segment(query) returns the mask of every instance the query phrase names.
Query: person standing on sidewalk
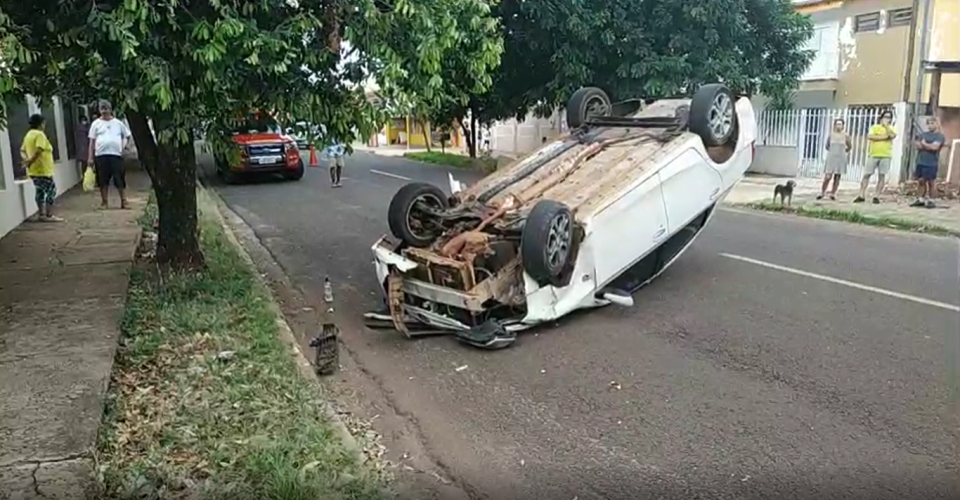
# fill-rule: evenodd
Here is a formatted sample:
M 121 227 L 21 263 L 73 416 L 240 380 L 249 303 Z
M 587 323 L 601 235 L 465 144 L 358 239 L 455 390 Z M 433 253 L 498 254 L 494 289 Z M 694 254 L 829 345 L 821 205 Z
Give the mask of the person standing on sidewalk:
M 841 178 L 846 172 L 849 152 L 852 146 L 851 139 L 844 129 L 844 119 L 835 119 L 833 129 L 828 136 L 825 147 L 828 152 L 825 164 L 825 175 L 821 187 L 821 193 L 817 196 L 816 200 L 822 200 L 826 193 L 828 186 L 832 179 L 833 183 L 830 195 L 830 200 L 836 200 L 836 196 Z
M 122 154 L 130 137 L 130 132 L 125 124 L 113 116 L 111 103 L 101 100 L 98 106 L 101 115 L 90 125 L 88 162 L 94 164 L 97 182 L 101 195 L 101 209 L 108 208 L 109 183 L 112 181 L 118 192 L 123 210 L 129 207 L 125 195 L 125 174 Z
M 883 191 L 886 176 L 890 169 L 893 150 L 893 141 L 897 135 L 892 125 L 893 115 L 891 111 L 885 111 L 881 114 L 880 123 L 871 126 L 868 132 L 868 159 L 861 183 L 859 196 L 855 199 L 854 203 L 864 202 L 871 175 L 877 173 L 877 181 L 875 195 L 872 200 L 875 205 L 880 203 L 880 195 Z
M 82 179 L 87 167 L 90 166 L 88 162 L 89 152 L 89 120 L 86 115 L 82 114 L 78 118 L 78 123 L 75 129 L 75 140 L 77 151 L 76 156 L 81 178 Z
M 920 134 L 916 137 L 914 144 L 918 150 L 917 163 L 915 171 L 915 177 L 919 184 L 921 196 L 910 205 L 913 207 L 935 208 L 936 184 L 939 162 L 939 153 L 945 141 L 944 135 L 940 132 L 938 120 L 934 117 L 928 117 L 926 121 L 927 131 Z
M 43 222 L 60 222 L 64 220 L 53 215 L 52 210 L 57 194 L 57 189 L 54 179 L 54 159 L 52 154 L 53 148 L 44 131 L 45 118 L 40 114 L 30 115 L 29 122 L 30 130 L 25 134 L 21 148 L 21 155 L 28 177 L 32 180 L 35 190 L 35 199 L 38 210 L 37 220 Z

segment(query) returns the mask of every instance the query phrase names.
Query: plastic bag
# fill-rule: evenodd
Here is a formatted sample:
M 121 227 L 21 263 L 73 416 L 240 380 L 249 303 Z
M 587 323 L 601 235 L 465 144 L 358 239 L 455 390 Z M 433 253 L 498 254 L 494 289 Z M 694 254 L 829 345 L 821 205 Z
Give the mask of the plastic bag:
M 83 177 L 83 185 L 82 183 L 83 190 L 88 192 L 96 190 L 96 181 L 95 174 L 92 167 L 86 167 Z

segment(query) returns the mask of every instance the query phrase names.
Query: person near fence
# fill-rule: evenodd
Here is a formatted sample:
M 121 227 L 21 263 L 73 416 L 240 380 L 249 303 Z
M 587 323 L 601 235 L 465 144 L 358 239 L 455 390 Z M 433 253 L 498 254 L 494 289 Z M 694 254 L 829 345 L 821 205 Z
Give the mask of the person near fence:
M 54 178 L 54 167 L 53 148 L 44 131 L 45 118 L 40 114 L 34 114 L 29 117 L 29 130 L 24 136 L 20 151 L 23 164 L 29 177 L 33 182 L 35 190 L 35 199 L 38 211 L 36 220 L 42 222 L 60 222 L 64 220 L 52 214 L 52 210 L 57 194 L 57 189 Z
M 848 161 L 848 155 L 852 147 L 851 139 L 844 129 L 845 124 L 843 119 L 836 119 L 833 124 L 833 128 L 825 141 L 827 153 L 824 178 L 821 185 L 821 193 L 817 196 L 817 200 L 823 199 L 832 180 L 832 188 L 829 196 L 830 200 L 836 200 L 836 196 L 842 176 L 846 173 Z
M 936 184 L 939 162 L 939 153 L 945 141 L 945 136 L 940 132 L 938 120 L 934 117 L 928 117 L 926 121 L 927 129 L 915 138 L 914 145 L 918 150 L 917 161 L 914 176 L 918 183 L 920 190 L 919 197 L 910 205 L 914 207 L 920 207 L 935 208 Z
M 78 122 L 75 128 L 76 158 L 80 173 L 81 179 L 88 165 L 87 162 L 89 155 L 89 120 L 85 114 L 80 114 Z
M 877 173 L 876 191 L 872 201 L 875 205 L 880 203 L 880 196 L 883 190 L 887 174 L 891 165 L 893 149 L 893 140 L 898 136 L 892 124 L 893 118 L 892 112 L 888 110 L 883 112 L 880 117 L 880 122 L 871 126 L 868 132 L 868 161 L 861 182 L 859 196 L 855 199 L 854 203 L 864 202 L 872 173 Z

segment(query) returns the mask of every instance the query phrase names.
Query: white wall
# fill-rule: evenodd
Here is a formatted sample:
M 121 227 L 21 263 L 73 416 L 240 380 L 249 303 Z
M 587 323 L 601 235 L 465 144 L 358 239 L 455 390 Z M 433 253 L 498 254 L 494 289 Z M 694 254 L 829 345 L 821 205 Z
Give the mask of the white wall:
M 756 148 L 756 155 L 751 165 L 747 172 L 769 175 L 788 177 L 794 177 L 798 176 L 798 148 L 795 146 L 762 146 L 758 145 Z
M 19 143 L 11 147 L 9 135 L 6 130 L 0 128 L 0 181 L 0 237 L 4 236 L 26 219 L 36 213 L 37 209 L 34 199 L 34 187 L 30 180 L 14 180 L 14 155 L 19 155 Z M 53 103 L 55 115 L 55 124 L 47 123 L 46 128 L 56 127 L 60 160 L 55 165 L 55 179 L 59 196 L 81 181 L 75 159 L 67 159 L 66 129 L 62 105 L 59 98 L 54 98 Z M 27 102 L 31 114 L 41 112 L 34 98 L 27 96 Z
M 531 113 L 523 122 L 512 119 L 494 123 L 490 129 L 491 150 L 495 153 L 511 155 L 522 155 L 534 151 L 540 147 L 545 136 L 548 141 L 561 135 L 567 131 L 563 111 L 558 109 L 551 117 L 539 118 Z

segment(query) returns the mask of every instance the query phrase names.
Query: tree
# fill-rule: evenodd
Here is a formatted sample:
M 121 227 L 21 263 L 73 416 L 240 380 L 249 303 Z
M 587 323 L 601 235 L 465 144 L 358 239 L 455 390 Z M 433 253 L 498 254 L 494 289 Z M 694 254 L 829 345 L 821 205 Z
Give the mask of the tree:
M 151 176 L 159 210 L 158 260 L 182 269 L 203 264 L 198 241 L 194 139 L 197 132 L 206 132 L 216 148 L 226 148 L 224 129 L 233 121 L 258 110 L 299 122 L 325 125 L 326 140 L 351 141 L 354 129 L 369 137 L 379 119 L 379 111 L 367 102 L 359 82 L 373 76 L 390 92 L 416 83 L 416 92 L 430 99 L 442 88 L 441 63 L 460 43 L 459 27 L 494 23 L 485 0 L 228 0 L 189 3 L 178 0 L 103 0 L 96 2 L 63 2 L 56 0 L 36 0 L 31 2 L 5 3 L 0 9 L 0 55 L 10 65 L 0 68 L 0 93 L 25 92 L 41 96 L 97 95 L 110 99 L 126 112 L 142 163 Z M 484 81 L 488 65 L 475 65 L 470 75 Z
M 660 97 L 685 94 L 702 83 L 721 81 L 741 93 L 781 96 L 795 88 L 813 53 L 802 48 L 813 31 L 808 17 L 795 12 L 789 0 L 616 0 L 503 0 L 493 9 L 500 21 L 505 49 L 490 91 L 472 95 L 468 109 L 482 124 L 509 117 L 523 118 L 531 109 L 545 115 L 564 103 L 577 88 L 586 85 L 600 86 L 615 98 Z M 465 117 L 466 109 L 454 108 L 447 110 L 456 117 Z
M 489 90 L 493 82 L 492 75 L 499 65 L 504 48 L 499 23 L 492 15 L 490 5 L 478 3 L 470 5 L 470 9 L 454 12 L 452 18 L 456 27 L 450 48 L 433 72 L 408 72 L 395 78 L 393 88 L 387 90 L 402 94 L 397 99 L 407 103 L 418 121 L 425 125 L 431 123 L 445 128 L 455 122 L 462 122 L 472 96 L 481 94 Z M 403 36 L 396 45 L 403 50 L 416 52 L 421 49 L 415 36 Z M 424 126 L 424 134 L 429 151 L 431 141 Z M 471 145 L 471 153 L 476 149 Z

